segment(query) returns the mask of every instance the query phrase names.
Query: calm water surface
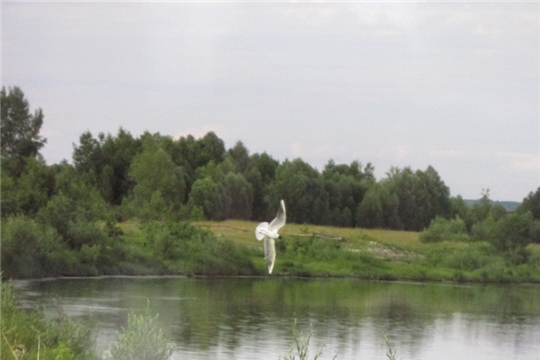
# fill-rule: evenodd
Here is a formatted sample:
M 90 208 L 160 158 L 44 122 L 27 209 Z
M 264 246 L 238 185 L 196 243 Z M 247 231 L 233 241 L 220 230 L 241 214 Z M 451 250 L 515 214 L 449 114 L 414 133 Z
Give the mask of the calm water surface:
M 114 277 L 85 279 L 64 279 L 41 281 L 21 281 L 15 283 L 17 298 L 24 307 L 42 307 L 47 315 L 53 317 L 62 312 L 74 317 L 92 317 L 99 323 L 96 332 L 98 347 L 105 352 L 116 339 L 117 331 L 126 325 L 130 309 L 145 309 L 148 301 L 153 311 L 159 314 L 158 323 L 175 348 L 173 359 L 277 359 L 289 354 L 295 318 L 300 331 L 313 333 L 311 354 L 324 345 L 323 359 L 331 359 L 337 351 L 338 359 L 387 359 L 384 335 L 388 337 L 399 359 L 430 360 L 437 359 L 540 360 L 540 286 L 505 286 L 455 285 L 373 282 L 343 279 L 316 280 L 260 278 L 199 278 L 155 277 L 133 278 Z

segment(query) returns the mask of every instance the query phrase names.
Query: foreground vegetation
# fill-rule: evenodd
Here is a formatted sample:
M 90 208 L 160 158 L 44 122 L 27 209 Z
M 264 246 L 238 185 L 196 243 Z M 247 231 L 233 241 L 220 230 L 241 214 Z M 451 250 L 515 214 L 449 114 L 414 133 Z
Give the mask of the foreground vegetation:
M 2 317 L 1 328 L 0 359 L 72 360 L 167 360 L 172 355 L 173 349 L 164 337 L 161 329 L 156 326 L 156 316 L 147 307 L 142 314 L 133 311 L 129 314 L 127 326 L 118 333 L 118 339 L 112 346 L 108 354 L 99 354 L 96 348 L 92 320 L 76 322 L 61 314 L 57 319 L 47 320 L 41 313 L 34 310 L 23 310 L 17 307 L 14 300 L 12 287 L 6 283 L 2 283 L 1 294 L 1 309 Z

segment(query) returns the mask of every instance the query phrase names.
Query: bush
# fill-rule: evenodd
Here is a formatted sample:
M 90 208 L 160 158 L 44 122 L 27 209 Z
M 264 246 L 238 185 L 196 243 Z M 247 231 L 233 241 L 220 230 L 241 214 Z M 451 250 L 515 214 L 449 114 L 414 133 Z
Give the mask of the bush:
M 444 257 L 444 261 L 445 265 L 453 269 L 464 271 L 473 271 L 483 267 L 491 261 L 491 256 L 493 252 L 493 248 L 488 244 L 485 243 L 477 245 L 473 244 L 463 249 L 459 249 Z
M 493 216 L 488 216 L 485 220 L 475 223 L 472 227 L 471 232 L 471 236 L 473 240 L 484 241 L 489 241 L 492 239 L 495 228 L 496 222 Z
M 229 239 L 218 239 L 209 231 L 197 228 L 187 223 L 179 223 L 171 222 L 163 224 L 153 222 L 145 225 L 144 230 L 146 243 L 158 258 L 162 258 L 169 262 L 179 270 L 183 272 L 210 275 L 250 275 L 255 274 L 256 270 L 251 260 L 249 249 L 244 246 L 236 244 Z
M 495 225 L 491 240 L 494 247 L 500 252 L 504 254 L 509 262 L 513 264 L 521 264 L 526 262 L 530 253 L 526 248 L 531 242 L 531 229 L 534 229 L 534 222 L 532 214 L 529 212 L 522 214 L 513 213 L 507 216 L 498 221 Z
M 2 339 L 0 349 L 0 358 L 5 359 L 11 358 L 15 355 L 12 349 L 16 346 L 24 349 L 24 358 L 33 359 L 93 360 L 98 358 L 94 351 L 94 340 L 91 323 L 75 322 L 65 316 L 53 321 L 47 321 L 42 314 L 32 311 L 24 311 L 19 309 L 14 305 L 13 290 L 9 284 L 1 283 L 1 306 L 2 320 L 1 327 Z
M 437 217 L 431 221 L 429 227 L 420 233 L 420 241 L 425 243 L 436 242 L 447 240 L 461 241 L 465 240 L 469 240 L 467 233 L 465 222 L 458 216 L 455 217 L 457 218 L 449 220 L 441 217 Z
M 120 360 L 165 360 L 171 357 L 173 350 L 165 338 L 161 329 L 157 326 L 156 321 L 158 316 L 152 314 L 148 305 L 142 314 L 138 314 L 131 312 L 128 317 L 128 325 L 118 335 L 118 342 L 112 346 L 109 359 Z
M 1 255 L 3 276 L 7 278 L 20 278 L 41 277 L 55 274 L 55 259 L 52 255 L 61 252 L 64 248 L 60 237 L 56 231 L 50 227 L 42 226 L 34 221 L 25 217 L 12 217 L 5 220 L 2 225 L 1 240 Z

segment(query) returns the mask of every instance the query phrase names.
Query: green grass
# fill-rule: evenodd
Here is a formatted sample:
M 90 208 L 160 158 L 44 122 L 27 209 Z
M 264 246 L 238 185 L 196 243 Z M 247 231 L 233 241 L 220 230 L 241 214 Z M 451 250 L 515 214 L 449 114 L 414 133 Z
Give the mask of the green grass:
M 132 220 L 121 223 L 100 223 L 98 228 L 87 226 L 93 230 L 80 249 L 69 249 L 54 231 L 44 230 L 29 219 L 15 219 L 7 222 L 3 228 L 2 246 L 3 274 L 6 278 L 22 278 L 52 276 L 135 275 L 161 275 L 266 276 L 262 242 L 256 240 L 254 234 L 256 222 L 232 220 L 220 222 L 201 221 L 190 224 L 170 220 L 143 222 Z M 526 263 L 512 266 L 490 243 L 460 239 L 428 243 L 421 242 L 419 233 L 415 232 L 288 224 L 281 231 L 282 239 L 276 241 L 277 256 L 272 276 L 333 277 L 352 277 L 366 279 L 389 280 L 484 282 L 540 282 L 540 244 L 529 245 L 530 255 Z M 23 264 L 35 264 L 31 273 Z
M 273 274 L 281 276 L 332 277 L 354 277 L 370 279 L 395 280 L 475 282 L 540 282 L 540 245 L 534 244 L 529 246 L 532 256 L 527 264 L 516 266 L 507 264 L 502 256 L 496 253 L 490 244 L 483 242 L 457 241 L 444 241 L 436 243 L 421 243 L 418 232 L 373 229 L 341 228 L 326 226 L 288 224 L 280 232 L 284 239 L 276 241 L 277 257 Z M 260 270 L 264 269 L 263 244 L 255 239 L 254 232 L 257 222 L 230 220 L 221 222 L 200 221 L 193 224 L 210 231 L 219 238 L 226 239 L 254 250 L 256 257 L 252 260 L 255 267 Z

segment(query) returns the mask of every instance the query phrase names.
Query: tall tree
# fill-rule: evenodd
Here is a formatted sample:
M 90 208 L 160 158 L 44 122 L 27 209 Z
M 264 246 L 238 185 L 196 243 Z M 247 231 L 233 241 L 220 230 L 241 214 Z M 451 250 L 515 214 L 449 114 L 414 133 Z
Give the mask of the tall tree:
M 246 220 L 250 220 L 252 215 L 253 195 L 253 190 L 251 184 L 249 184 L 242 174 L 236 174 L 229 172 L 225 177 L 223 181 L 224 193 L 230 200 L 230 204 L 229 209 L 225 209 L 227 218 Z
M 11 175 L 17 177 L 22 173 L 24 164 L 24 159 L 37 156 L 40 150 L 46 142 L 46 139 L 39 134 L 43 122 L 44 116 L 41 109 L 36 110 L 33 115 L 30 112 L 29 104 L 20 88 L 16 87 L 10 88 L 7 92 L 4 86 L 0 93 L 1 142 L 2 168 L 3 171 L 9 171 Z
M 517 210 L 520 213 L 524 213 L 530 211 L 532 215 L 535 220 L 540 220 L 540 187 L 534 192 L 530 192 L 528 196 L 524 198 L 522 203 Z
M 183 170 L 179 167 L 175 166 L 169 154 L 156 144 L 148 143 L 143 151 L 135 157 L 131 165 L 130 174 L 136 184 L 134 190 L 135 200 L 137 204 L 142 205 L 150 201 L 155 191 L 159 191 L 162 197 L 167 200 L 172 207 L 179 207 L 185 195 L 185 184 L 183 176 Z
M 285 200 L 288 211 L 288 221 L 295 223 L 303 223 L 320 224 L 324 223 L 328 213 L 328 193 L 325 191 L 321 177 L 318 171 L 300 159 L 296 159 L 292 161 L 286 161 L 277 168 L 275 180 L 270 186 L 268 190 L 269 196 L 266 198 L 269 209 L 275 208 L 281 199 Z
M 204 137 L 197 141 L 199 147 L 198 152 L 198 160 L 197 167 L 206 165 L 209 161 L 213 161 L 219 164 L 222 161 L 225 154 L 225 149 L 224 142 L 213 132 L 208 132 Z
M 230 154 L 236 167 L 236 171 L 244 174 L 247 170 L 249 166 L 250 160 L 249 153 L 247 149 L 241 141 L 238 141 L 233 148 L 229 150 L 229 154 Z
M 253 191 L 253 206 L 252 215 L 254 220 L 261 220 L 272 215 L 272 212 L 276 209 L 269 210 L 265 201 L 265 196 L 267 196 L 269 186 L 274 180 L 275 175 L 279 162 L 266 153 L 258 154 L 259 153 L 251 155 L 249 163 L 249 167 L 245 174 L 246 180 L 252 185 Z

